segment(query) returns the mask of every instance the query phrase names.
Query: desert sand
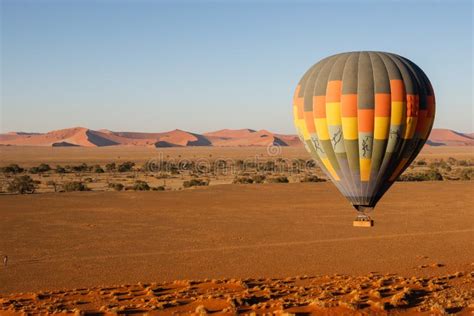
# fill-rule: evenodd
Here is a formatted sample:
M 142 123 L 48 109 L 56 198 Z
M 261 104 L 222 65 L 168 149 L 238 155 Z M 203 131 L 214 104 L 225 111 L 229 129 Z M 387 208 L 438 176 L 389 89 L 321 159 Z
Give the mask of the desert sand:
M 249 147 L 206 147 L 164 148 L 120 146 L 98 147 L 62 147 L 20 146 L 0 146 L 0 157 L 1 165 L 7 165 L 13 163 L 28 167 L 35 166 L 41 163 L 55 165 L 78 164 L 82 163 L 93 164 L 104 164 L 113 161 L 117 162 L 131 160 L 138 164 L 142 164 L 151 159 L 198 159 L 203 158 L 220 159 L 252 159 L 256 157 L 265 159 L 283 157 L 281 158 L 309 160 L 310 156 L 302 146 L 288 147 L 281 147 L 275 146 L 270 148 L 261 146 Z M 428 158 L 433 159 L 446 159 L 450 157 L 458 159 L 472 159 L 474 155 L 474 146 L 425 146 L 419 155 L 418 159 Z M 269 155 L 272 149 L 278 149 L 275 155 Z
M 351 227 L 355 213 L 330 183 L 243 185 L 224 185 L 180 191 L 152 192 L 83 192 L 58 194 L 10 195 L 1 196 L 0 251 L 9 255 L 9 266 L 0 270 L 0 308 L 6 310 L 81 311 L 150 311 L 157 308 L 164 313 L 178 311 L 263 312 L 279 311 L 292 312 L 355 312 L 371 313 L 375 311 L 407 312 L 472 311 L 474 256 L 473 249 L 473 182 L 424 182 L 420 183 L 396 183 L 381 201 L 373 214 L 376 224 L 371 230 Z

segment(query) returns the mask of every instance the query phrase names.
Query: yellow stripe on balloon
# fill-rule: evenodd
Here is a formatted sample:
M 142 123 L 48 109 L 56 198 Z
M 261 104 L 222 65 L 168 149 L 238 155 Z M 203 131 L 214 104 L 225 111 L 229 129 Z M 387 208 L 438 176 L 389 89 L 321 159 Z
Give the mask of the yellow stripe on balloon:
M 335 170 L 330 162 L 328 158 L 321 158 L 321 160 L 331 175 L 334 179 L 334 180 L 339 181 L 340 179 L 337 174 Z
M 390 121 L 390 117 L 375 117 L 374 128 L 374 138 L 380 140 L 385 140 L 388 138 L 389 132 Z
M 295 126 L 301 135 L 303 136 L 304 140 L 306 140 L 310 139 L 310 135 L 306 127 L 306 124 L 304 119 L 298 119 L 298 115 L 297 114 L 298 110 L 296 106 L 293 107 L 294 117 L 294 122 Z
M 358 118 L 356 117 L 342 117 L 341 119 L 342 123 L 342 127 L 343 131 L 344 139 L 349 140 L 357 140 L 358 138 Z
M 403 120 L 405 116 L 406 118 L 406 102 L 402 102 L 394 101 L 391 106 L 391 125 L 401 125 Z
M 330 139 L 328 131 L 327 122 L 326 118 L 316 118 L 315 121 L 316 129 L 318 137 L 321 140 L 328 140 Z
M 360 161 L 360 177 L 361 181 L 369 181 L 370 177 L 371 161 L 371 159 L 363 158 L 361 158 Z
M 326 104 L 326 110 L 327 124 L 331 126 L 337 125 L 341 125 L 341 106 L 340 102 L 329 102 L 327 103 Z

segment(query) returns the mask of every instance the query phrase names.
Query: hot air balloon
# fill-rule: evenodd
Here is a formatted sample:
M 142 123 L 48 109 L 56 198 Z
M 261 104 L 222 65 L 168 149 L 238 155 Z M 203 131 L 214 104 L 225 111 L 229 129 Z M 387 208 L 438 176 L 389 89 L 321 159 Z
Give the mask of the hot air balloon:
M 435 100 L 433 88 L 424 72 L 413 62 L 399 55 L 383 52 L 362 51 L 337 54 L 323 59 L 310 68 L 304 75 L 296 88 L 293 101 L 294 121 L 299 135 L 307 150 L 338 189 L 350 202 L 358 212 L 354 226 L 372 226 L 373 222 L 367 213 L 374 208 L 377 203 L 398 177 L 412 162 L 425 144 L 433 125 L 435 113 Z

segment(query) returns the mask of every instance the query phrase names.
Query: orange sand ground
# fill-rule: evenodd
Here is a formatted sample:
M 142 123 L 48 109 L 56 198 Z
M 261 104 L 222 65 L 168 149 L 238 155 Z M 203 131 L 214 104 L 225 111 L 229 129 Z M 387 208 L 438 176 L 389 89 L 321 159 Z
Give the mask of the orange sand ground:
M 0 314 L 8 315 L 4 310 L 49 311 L 104 311 L 124 313 L 151 311 L 168 314 L 174 311 L 244 313 L 282 311 L 289 313 L 306 312 L 333 314 L 337 312 L 390 313 L 424 311 L 427 315 L 445 311 L 469 314 L 473 311 L 473 220 L 474 184 L 470 182 L 424 182 L 420 183 L 396 183 L 379 204 L 374 215 L 376 226 L 370 229 L 352 228 L 354 213 L 331 183 L 240 185 L 224 185 L 180 191 L 152 192 L 83 192 L 58 194 L 12 195 L 0 196 L 0 252 L 10 255 L 9 266 L 0 270 Z M 171 280 L 202 280 L 173 282 Z M 18 294 L 32 291 L 37 294 Z

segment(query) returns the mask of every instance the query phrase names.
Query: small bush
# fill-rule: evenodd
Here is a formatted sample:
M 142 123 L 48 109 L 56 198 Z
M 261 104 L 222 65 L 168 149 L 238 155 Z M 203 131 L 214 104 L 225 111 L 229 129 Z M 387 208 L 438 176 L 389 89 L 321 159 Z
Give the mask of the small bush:
M 416 160 L 416 165 L 419 166 L 426 166 L 427 164 L 425 160 L 418 160 L 417 162 Z
M 289 183 L 289 181 L 287 177 L 285 176 L 275 176 L 277 177 L 267 178 L 266 181 L 268 183 Z
M 300 182 L 324 182 L 327 180 L 317 177 L 319 176 L 313 175 L 307 175 L 300 179 Z
M 451 157 L 448 158 L 448 163 L 452 165 L 454 165 L 458 162 L 457 161 L 455 158 Z
M 81 182 L 77 181 L 73 181 L 71 182 L 67 182 L 62 185 L 62 187 L 65 192 L 82 191 L 88 191 L 89 189 L 86 185 Z
M 122 191 L 124 189 L 124 185 L 120 183 L 110 183 L 109 182 L 108 187 L 116 191 Z
M 95 165 L 94 168 L 94 172 L 97 173 L 104 173 L 104 172 L 103 168 L 99 165 Z
M 252 178 L 253 182 L 258 184 L 263 183 L 264 183 L 264 182 L 266 178 L 266 176 L 265 175 L 257 174 L 255 175 L 253 175 Z
M 133 186 L 133 190 L 138 191 L 149 191 L 150 189 L 150 187 L 147 182 L 141 180 L 137 180 Z
M 63 174 L 67 172 L 66 168 L 63 167 L 59 165 L 57 165 L 55 171 L 57 172 L 55 173 Z
M 7 166 L 1 168 L 1 171 L 4 173 L 10 173 L 14 174 L 21 173 L 25 170 L 22 168 L 17 164 L 11 164 Z
M 7 191 L 11 193 L 30 194 L 35 192 L 36 188 L 37 181 L 34 181 L 31 177 L 27 175 L 23 175 L 23 176 L 16 177 L 9 183 L 7 187 Z
M 474 169 L 472 168 L 465 168 L 467 169 L 462 169 L 459 173 L 460 180 L 473 180 L 474 178 Z
M 82 163 L 82 164 L 74 166 L 71 166 L 71 170 L 75 172 L 84 172 L 89 171 L 91 170 L 91 166 L 90 168 L 86 163 Z
M 419 181 L 441 181 L 443 180 L 443 176 L 436 170 L 429 170 L 428 172 L 422 173 L 404 174 L 399 177 L 398 181 L 406 182 Z
M 107 172 L 111 172 L 116 170 L 116 166 L 115 162 L 110 163 L 106 164 L 106 166 L 105 167 Z
M 251 184 L 255 181 L 253 179 L 247 176 L 240 177 L 236 176 L 233 181 L 233 184 Z
M 135 165 L 136 164 L 130 161 L 126 161 L 118 166 L 117 170 L 120 172 L 128 172 L 132 170 Z
M 48 164 L 44 164 L 44 163 L 36 167 L 33 167 L 29 169 L 29 172 L 33 174 L 41 173 L 50 171 L 51 169 L 51 168 Z
M 155 191 L 163 191 L 165 190 L 165 186 L 156 186 L 158 187 L 153 187 L 152 190 Z
M 465 160 L 458 160 L 456 163 L 457 166 L 471 166 L 473 165 L 471 161 Z
M 209 185 L 209 181 L 201 179 L 191 179 L 191 180 L 183 182 L 183 187 L 187 188 L 195 186 L 207 186 Z

